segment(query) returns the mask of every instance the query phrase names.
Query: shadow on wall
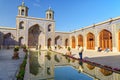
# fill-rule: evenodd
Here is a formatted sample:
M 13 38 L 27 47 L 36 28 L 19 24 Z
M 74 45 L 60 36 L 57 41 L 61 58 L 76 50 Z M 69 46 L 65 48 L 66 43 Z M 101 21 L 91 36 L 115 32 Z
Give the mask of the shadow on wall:
M 1 32 L 0 33 L 0 50 L 1 48 L 1 47 L 9 49 L 10 48 L 15 47 L 13 46 L 18 45 L 18 42 L 16 41 L 14 36 L 10 33 L 4 34 Z

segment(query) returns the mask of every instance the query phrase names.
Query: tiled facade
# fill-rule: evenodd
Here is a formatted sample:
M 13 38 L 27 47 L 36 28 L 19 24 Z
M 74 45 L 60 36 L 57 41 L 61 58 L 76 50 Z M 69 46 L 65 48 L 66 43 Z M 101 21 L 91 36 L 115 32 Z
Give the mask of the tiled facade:
M 25 44 L 26 45 L 30 47 L 34 47 L 38 45 L 41 46 L 42 49 L 45 49 L 49 47 L 55 48 L 54 47 L 59 45 L 61 48 L 65 48 L 69 46 L 72 48 L 77 48 L 77 45 L 79 45 L 83 46 L 85 50 L 97 50 L 98 47 L 101 47 L 104 51 L 104 49 L 108 48 L 114 52 L 116 52 L 120 51 L 120 17 L 110 19 L 106 21 L 96 24 L 86 27 L 70 32 L 56 32 L 55 29 L 54 12 L 54 11 L 49 8 L 46 12 L 46 18 L 39 18 L 29 17 L 28 14 L 28 7 L 25 6 L 23 2 L 22 5 L 18 7 L 18 14 L 16 18 L 16 28 L 10 28 L 0 27 L 0 45 L 3 47 L 9 45 L 7 46 L 21 45 Z M 6 37 L 7 33 L 8 35 L 10 32 L 10 36 Z M 15 41 L 16 42 L 11 42 L 9 40 Z M 14 43 L 13 45 L 7 43 Z M 10 39 L 8 40 L 5 39 Z

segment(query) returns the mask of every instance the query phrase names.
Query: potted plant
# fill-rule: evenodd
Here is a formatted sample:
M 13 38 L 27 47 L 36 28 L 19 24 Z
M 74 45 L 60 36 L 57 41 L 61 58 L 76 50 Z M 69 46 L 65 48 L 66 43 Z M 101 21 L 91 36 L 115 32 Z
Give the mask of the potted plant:
M 24 52 L 27 52 L 27 48 L 26 45 L 23 45 L 22 47 Z
M 19 46 L 15 46 L 14 49 L 14 53 L 12 57 L 12 59 L 19 59 L 19 51 L 18 53 L 19 49 Z
M 70 49 L 72 48 L 68 47 L 68 51 L 72 50 Z

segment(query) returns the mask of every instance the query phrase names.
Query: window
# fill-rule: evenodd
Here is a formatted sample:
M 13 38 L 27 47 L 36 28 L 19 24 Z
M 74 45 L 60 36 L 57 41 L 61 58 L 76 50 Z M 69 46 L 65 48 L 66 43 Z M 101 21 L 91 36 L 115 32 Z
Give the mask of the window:
M 22 8 L 21 15 L 24 15 L 24 10 Z
M 48 27 L 48 32 L 52 31 L 51 30 L 51 24 L 49 24 Z
M 48 18 L 48 13 L 47 15 L 47 20 Z
M 51 12 L 49 15 L 50 19 L 52 18 Z
M 19 28 L 19 29 L 23 29 L 25 27 L 23 26 L 24 24 L 23 20 L 21 23 L 20 21 Z

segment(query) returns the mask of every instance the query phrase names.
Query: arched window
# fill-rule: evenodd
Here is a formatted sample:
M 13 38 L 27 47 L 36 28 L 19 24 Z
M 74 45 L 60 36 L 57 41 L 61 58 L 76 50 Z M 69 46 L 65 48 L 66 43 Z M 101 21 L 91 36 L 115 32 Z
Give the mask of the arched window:
M 50 19 L 52 18 L 51 12 L 49 15 Z
M 21 14 L 22 15 L 24 15 L 24 9 L 22 9 Z
M 24 27 L 24 22 L 23 21 L 19 23 L 19 29 L 23 29 Z
M 52 31 L 51 30 L 51 24 L 49 24 L 48 27 L 48 32 Z
M 109 31 L 104 29 L 104 30 L 101 31 L 99 35 L 99 47 L 103 48 L 101 49 L 103 50 L 107 48 L 110 48 L 108 49 L 112 50 L 112 35 L 110 31 L 109 33 Z

